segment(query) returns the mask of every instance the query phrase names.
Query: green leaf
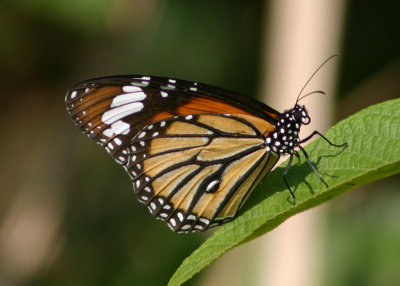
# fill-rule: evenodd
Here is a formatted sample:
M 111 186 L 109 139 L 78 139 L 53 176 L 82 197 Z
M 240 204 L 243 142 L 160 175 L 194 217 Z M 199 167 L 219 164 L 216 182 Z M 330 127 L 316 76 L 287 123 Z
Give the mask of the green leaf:
M 342 121 L 328 131 L 325 135 L 332 142 L 339 144 L 345 142 L 349 144 L 346 148 L 338 148 L 331 146 L 325 141 L 320 138 L 311 143 L 305 148 L 320 174 L 328 184 L 329 188 L 325 187 L 308 165 L 303 156 L 299 161 L 294 163 L 287 176 L 290 185 L 295 192 L 297 204 L 293 205 L 288 191 L 285 187 L 282 178 L 282 173 L 285 167 L 286 163 L 272 171 L 255 190 L 236 219 L 220 228 L 182 263 L 170 280 L 168 285 L 174 286 L 182 284 L 212 262 L 234 247 L 256 238 L 271 230 L 290 217 L 295 214 L 320 204 L 346 191 L 356 187 L 400 172 L 400 98 L 372 106 Z

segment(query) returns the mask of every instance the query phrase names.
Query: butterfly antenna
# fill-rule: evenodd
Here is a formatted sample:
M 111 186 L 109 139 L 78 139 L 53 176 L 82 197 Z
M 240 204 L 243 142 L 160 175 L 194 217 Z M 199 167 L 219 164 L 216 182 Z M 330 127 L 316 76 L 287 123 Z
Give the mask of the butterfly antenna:
M 310 95 L 318 93 L 319 94 L 325 95 L 326 94 L 325 92 L 320 90 L 315 90 L 317 91 L 313 91 L 301 96 L 301 97 L 298 98 L 297 102 L 298 102 L 304 98 Z
M 322 67 L 333 58 L 340 55 L 341 54 L 336 53 L 328 57 L 313 73 L 307 81 L 301 90 L 297 98 L 295 105 L 297 105 L 298 101 L 302 98 L 313 93 L 322 93 L 320 92 L 319 91 L 310 93 L 303 96 L 301 96 L 304 90 L 309 83 Z

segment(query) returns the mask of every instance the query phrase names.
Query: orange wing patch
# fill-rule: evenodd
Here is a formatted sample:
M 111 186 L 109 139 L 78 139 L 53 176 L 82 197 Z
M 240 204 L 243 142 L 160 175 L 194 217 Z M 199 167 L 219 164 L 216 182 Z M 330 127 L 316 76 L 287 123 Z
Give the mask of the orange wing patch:
M 231 163 L 229 167 L 225 170 L 222 181 L 218 190 L 214 193 L 205 193 L 203 195 L 194 209 L 193 212 L 209 219 L 213 218 L 221 205 L 225 200 L 230 199 L 226 196 L 233 196 L 230 192 L 234 186 L 250 168 L 254 166 L 254 164 L 264 156 L 265 150 L 261 149 Z M 251 173 L 253 174 L 247 178 L 248 184 L 242 184 L 239 189 L 235 190 L 234 198 L 230 203 L 231 207 L 226 208 L 235 213 L 243 198 L 249 189 L 249 185 L 253 183 L 258 174 Z M 225 215 L 220 215 L 224 217 L 235 215 L 234 213 L 226 212 L 225 210 Z
M 246 124 L 241 122 L 236 119 L 234 119 L 226 117 L 220 117 L 213 115 L 200 115 L 196 121 L 209 126 L 210 126 L 223 132 L 228 133 L 246 135 L 256 135 L 255 131 L 253 128 Z
M 212 113 L 220 113 L 225 114 L 223 113 L 236 114 L 242 114 L 251 115 L 250 113 L 242 109 L 236 107 L 228 103 L 223 102 L 218 100 L 202 97 L 195 97 L 186 104 L 179 106 L 176 110 L 178 114 L 189 114 Z
M 180 182 L 187 176 L 191 174 L 199 168 L 199 166 L 192 164 L 190 165 L 184 166 L 167 173 L 159 177 L 152 182 L 152 186 L 155 191 L 155 194 L 160 196 L 167 197 L 169 196 L 178 184 Z
M 183 209 L 188 209 L 190 205 L 193 201 L 195 196 L 199 190 L 200 185 L 203 183 L 203 179 L 211 175 L 219 169 L 220 164 L 214 164 L 216 165 L 211 165 L 204 168 L 198 173 L 189 180 L 177 193 L 172 196 L 170 200 L 176 208 Z
M 234 217 L 242 205 L 247 199 L 251 194 L 254 189 L 262 179 L 273 167 L 277 161 L 278 157 L 271 155 L 267 155 L 264 159 L 251 174 L 241 185 L 239 188 L 226 204 L 222 210 L 218 213 L 217 218 Z M 240 168 L 235 172 L 239 173 L 243 170 Z
M 163 120 L 174 116 L 174 114 L 180 115 L 199 114 L 209 113 L 234 114 L 240 114 L 247 115 L 251 116 L 251 114 L 243 109 L 238 108 L 228 103 L 223 102 L 218 100 L 204 97 L 195 97 L 187 103 L 183 104 L 179 106 L 174 110 L 170 112 L 165 111 L 155 114 L 150 120 L 150 122 L 154 122 Z
M 209 129 L 197 126 L 187 122 L 176 121 L 169 125 L 168 129 L 166 130 L 164 134 L 167 135 L 186 135 L 190 134 L 203 135 L 212 133 Z
M 122 93 L 121 87 L 115 86 L 108 86 L 110 87 L 99 88 L 95 90 L 92 88 L 87 88 L 81 97 L 85 97 L 85 100 L 81 100 L 77 98 L 75 102 L 75 106 L 70 109 L 72 116 L 76 112 L 86 110 L 92 106 L 96 106 L 96 107 L 104 112 L 106 109 L 103 110 L 100 106 L 104 106 L 99 104 L 100 102 L 105 101 L 104 107 L 108 104 L 107 109 L 113 98 L 116 94 Z
M 115 94 L 121 93 L 121 87 L 114 87 L 109 87 L 96 89 L 92 88 L 88 88 L 77 96 L 75 101 L 69 105 L 69 111 L 71 116 L 75 121 L 86 133 L 98 126 L 105 126 L 101 120 L 102 115 L 109 107 Z
M 169 151 L 179 150 L 183 148 L 191 148 L 203 146 L 208 143 L 209 139 L 202 137 L 173 137 L 167 138 L 156 138 L 152 140 L 150 149 L 148 154 L 153 155 Z
M 271 133 L 275 131 L 276 131 L 275 127 L 270 123 L 260 118 L 254 116 L 242 115 L 241 113 L 234 116 L 245 120 L 249 122 L 257 128 L 262 135 L 263 133 L 264 137 L 266 137 Z
M 199 151 L 201 147 L 199 147 L 192 149 L 182 151 L 171 149 L 175 147 L 170 145 L 171 152 L 165 154 L 152 157 L 144 160 L 143 163 L 143 169 L 146 174 L 151 177 L 155 177 L 159 174 L 164 170 L 168 168 L 172 167 L 182 162 L 189 161 L 196 156 Z
M 230 157 L 245 151 L 253 147 L 263 145 L 263 140 L 259 138 L 238 138 L 236 139 L 223 137 L 219 137 L 214 139 L 211 143 L 202 149 L 197 156 L 197 160 L 204 161 L 220 160 L 225 158 Z

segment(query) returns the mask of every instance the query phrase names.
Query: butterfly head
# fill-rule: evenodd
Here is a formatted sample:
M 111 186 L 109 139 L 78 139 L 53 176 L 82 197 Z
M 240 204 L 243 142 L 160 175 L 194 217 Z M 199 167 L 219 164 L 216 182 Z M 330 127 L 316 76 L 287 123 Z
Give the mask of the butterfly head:
M 304 104 L 303 106 L 299 105 L 296 105 L 293 109 L 289 110 L 293 118 L 294 122 L 295 122 L 300 125 L 307 125 L 309 124 L 311 120 L 306 110 Z
M 275 126 L 276 131 L 269 135 L 265 140 L 267 151 L 271 151 L 275 153 L 282 154 L 291 154 L 295 153 L 294 148 L 300 144 L 299 133 L 302 125 L 306 125 L 310 123 L 310 118 L 304 106 L 295 104 L 297 105 L 294 108 L 287 110 L 280 115 L 277 119 Z

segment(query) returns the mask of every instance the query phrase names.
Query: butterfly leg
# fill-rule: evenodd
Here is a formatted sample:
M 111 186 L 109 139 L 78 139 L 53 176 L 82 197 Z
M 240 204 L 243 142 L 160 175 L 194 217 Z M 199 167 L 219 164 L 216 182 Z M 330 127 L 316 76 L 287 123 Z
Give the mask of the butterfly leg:
M 291 154 L 287 165 L 283 173 L 283 179 L 286 186 L 290 192 L 291 196 L 293 199 L 294 205 L 296 205 L 296 200 L 295 196 L 288 183 L 287 179 L 287 175 L 288 171 L 290 168 L 292 164 L 293 158 L 293 154 Z M 298 157 L 298 155 L 296 152 L 296 157 Z
M 342 144 L 335 144 L 333 143 L 327 138 L 322 134 L 319 131 L 315 130 L 308 136 L 300 141 L 299 144 L 306 142 L 316 135 L 319 135 L 321 137 L 328 143 L 332 146 L 339 147 L 343 147 L 348 145 L 348 143 L 346 142 Z
M 298 146 L 300 150 L 301 150 L 305 157 L 307 162 L 313 171 L 316 175 L 324 184 L 328 189 L 328 185 L 318 172 L 317 170 L 310 160 L 308 155 L 302 146 L 298 145 L 300 146 Z

